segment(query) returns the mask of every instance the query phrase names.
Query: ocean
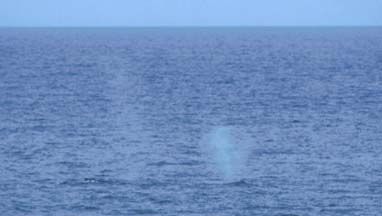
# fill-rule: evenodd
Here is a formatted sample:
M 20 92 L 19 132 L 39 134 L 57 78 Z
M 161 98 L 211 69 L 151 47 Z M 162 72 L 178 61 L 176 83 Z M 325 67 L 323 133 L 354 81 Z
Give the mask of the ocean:
M 134 215 L 231 216 L 235 215 L 294 216 L 382 216 L 382 27 L 181 27 L 175 28 L 0 28 L 0 216 L 63 216 Z

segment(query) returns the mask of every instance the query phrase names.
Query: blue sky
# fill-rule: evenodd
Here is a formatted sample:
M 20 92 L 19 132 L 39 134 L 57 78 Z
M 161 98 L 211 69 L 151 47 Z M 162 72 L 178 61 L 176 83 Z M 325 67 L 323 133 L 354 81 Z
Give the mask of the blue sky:
M 0 26 L 180 26 L 243 25 L 257 26 L 304 25 L 382 25 L 382 0 L 263 0 L 0 0 Z

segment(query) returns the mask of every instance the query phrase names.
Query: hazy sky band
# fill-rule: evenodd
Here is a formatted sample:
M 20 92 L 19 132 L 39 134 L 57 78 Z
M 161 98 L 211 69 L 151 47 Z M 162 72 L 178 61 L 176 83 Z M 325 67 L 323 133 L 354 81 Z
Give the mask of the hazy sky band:
M 309 0 L 235 0 L 64 0 L 0 0 L 0 26 L 201 26 L 230 25 L 263 26 L 295 26 L 328 25 L 332 26 L 353 25 L 382 25 L 382 0 L 319 0 L 315 1 Z

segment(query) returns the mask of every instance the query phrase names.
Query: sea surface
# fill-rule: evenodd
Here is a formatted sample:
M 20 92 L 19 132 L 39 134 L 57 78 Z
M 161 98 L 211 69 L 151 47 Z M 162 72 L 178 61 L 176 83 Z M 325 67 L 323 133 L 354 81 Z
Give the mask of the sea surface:
M 0 28 L 0 216 L 96 216 L 100 215 L 231 216 L 378 216 L 382 215 L 382 27 L 217 28 Z

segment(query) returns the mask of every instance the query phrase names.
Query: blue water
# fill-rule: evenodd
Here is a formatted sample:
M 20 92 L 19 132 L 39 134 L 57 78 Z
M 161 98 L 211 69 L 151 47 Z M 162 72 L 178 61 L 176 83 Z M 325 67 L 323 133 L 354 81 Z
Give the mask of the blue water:
M 80 216 L 115 215 L 236 215 L 297 216 L 318 215 L 341 216 L 377 216 L 382 214 L 382 28 L 111 28 L 107 29 L 87 28 L 0 28 L 0 216 L 34 215 Z

